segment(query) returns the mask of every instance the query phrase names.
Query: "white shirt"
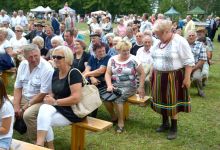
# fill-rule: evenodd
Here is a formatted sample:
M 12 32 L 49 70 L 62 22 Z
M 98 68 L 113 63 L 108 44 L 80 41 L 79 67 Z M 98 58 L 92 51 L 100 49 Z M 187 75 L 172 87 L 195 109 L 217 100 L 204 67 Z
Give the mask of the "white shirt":
M 151 49 L 147 51 L 143 48 L 145 47 L 142 47 L 138 49 L 136 56 L 138 60 L 140 60 L 142 65 L 144 69 L 145 74 L 146 74 L 147 76 L 150 71 L 150 69 L 153 63 L 153 58 L 151 57 L 151 53 L 150 51 Z
M 14 37 L 16 36 L 14 32 L 9 28 L 6 29 L 8 33 L 7 38 L 7 40 L 9 40 Z
M 147 20 L 146 21 L 142 21 L 141 23 L 140 32 L 143 33 L 145 32 L 143 31 L 147 30 L 145 29 L 152 30 L 152 23 Z
M 162 49 L 159 47 L 160 43 L 153 47 L 152 48 L 151 52 L 153 60 L 153 65 L 154 69 L 161 71 L 172 71 L 180 69 L 187 65 L 192 66 L 194 66 L 194 57 L 192 53 L 191 49 L 186 39 L 177 34 L 174 34 L 174 36 L 172 40 L 168 43 L 166 47 Z
M 29 43 L 27 42 L 26 38 L 23 37 L 19 40 L 16 39 L 16 37 L 14 37 L 10 39 L 10 43 L 14 51 L 16 51 L 20 49 L 22 45 L 23 46 L 27 44 Z
M 141 61 L 141 64 L 145 64 L 152 65 L 153 61 L 152 57 L 151 56 L 150 50 L 147 51 L 143 48 L 145 47 L 140 47 L 142 48 L 139 48 L 136 55 L 137 59 Z
M 17 16 L 17 24 L 22 26 L 23 27 L 24 27 L 29 24 L 28 23 L 26 16 L 22 15 L 24 16 Z
M 2 119 L 11 117 L 11 121 L 10 128 L 7 134 L 0 134 L 0 139 L 7 138 L 12 138 L 13 132 L 14 115 L 14 110 L 12 104 L 7 100 L 6 99 L 1 109 L 0 110 L 0 126 L 2 126 Z
M 17 17 L 12 17 L 11 20 L 11 26 L 14 27 L 17 25 Z
M 7 40 L 5 40 L 0 46 L 0 54 L 5 54 L 6 53 L 5 49 L 11 47 L 12 47 L 9 41 Z
M 54 70 L 50 64 L 50 63 L 45 60 L 42 58 L 40 58 L 40 62 L 38 66 L 33 69 L 31 73 L 30 73 L 29 69 L 29 65 L 27 60 L 23 60 L 20 64 L 18 68 L 17 78 L 16 79 L 14 87 L 17 88 L 22 88 L 22 97 L 23 97 L 27 100 L 31 100 L 32 97 L 40 93 L 47 93 L 51 91 L 51 87 L 52 77 Z

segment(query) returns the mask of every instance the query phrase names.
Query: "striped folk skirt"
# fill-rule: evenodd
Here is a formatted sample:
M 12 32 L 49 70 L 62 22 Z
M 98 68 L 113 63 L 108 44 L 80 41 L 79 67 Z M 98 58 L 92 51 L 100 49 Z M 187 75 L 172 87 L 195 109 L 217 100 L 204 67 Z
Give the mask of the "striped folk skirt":
M 151 106 L 153 110 L 163 115 L 169 116 L 173 116 L 177 114 L 179 112 L 190 112 L 191 110 L 190 98 L 188 89 L 184 88 L 181 88 L 184 77 L 184 69 L 179 69 L 181 70 L 167 72 L 163 72 L 154 70 L 152 76 L 151 86 L 152 88 L 152 97 Z

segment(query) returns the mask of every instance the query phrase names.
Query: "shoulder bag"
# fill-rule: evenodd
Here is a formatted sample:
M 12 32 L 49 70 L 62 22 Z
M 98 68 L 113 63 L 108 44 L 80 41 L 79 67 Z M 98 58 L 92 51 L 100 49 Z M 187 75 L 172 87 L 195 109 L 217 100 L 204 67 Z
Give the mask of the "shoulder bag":
M 76 115 L 80 118 L 84 118 L 96 109 L 102 105 L 102 102 L 99 95 L 99 92 L 96 86 L 94 85 L 88 85 L 88 82 L 78 69 L 74 68 L 70 70 L 68 77 L 68 82 L 70 86 L 70 75 L 73 70 L 77 70 L 81 75 L 82 77 L 84 86 L 82 88 L 82 96 L 80 102 L 71 106 L 72 109 L 75 115 Z

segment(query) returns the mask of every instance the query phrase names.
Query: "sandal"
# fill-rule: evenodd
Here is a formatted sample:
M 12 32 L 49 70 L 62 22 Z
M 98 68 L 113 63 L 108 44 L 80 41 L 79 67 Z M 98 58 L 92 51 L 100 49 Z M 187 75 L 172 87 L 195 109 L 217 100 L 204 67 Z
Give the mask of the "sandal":
M 121 127 L 117 126 L 115 130 L 116 130 L 117 133 L 121 133 L 124 132 L 124 127 Z

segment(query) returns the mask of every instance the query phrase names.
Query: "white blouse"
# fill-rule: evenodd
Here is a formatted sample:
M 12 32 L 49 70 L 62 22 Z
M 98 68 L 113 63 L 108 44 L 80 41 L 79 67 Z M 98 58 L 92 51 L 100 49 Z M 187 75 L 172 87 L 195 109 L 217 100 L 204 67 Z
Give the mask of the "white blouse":
M 167 44 L 167 46 L 162 49 L 159 47 L 159 43 L 153 47 L 152 48 L 151 53 L 153 60 L 153 65 L 154 69 L 161 71 L 172 71 L 177 70 L 186 66 L 186 65 L 193 66 L 194 66 L 194 58 L 189 45 L 186 39 L 177 34 L 174 34 L 174 36 L 172 40 Z

